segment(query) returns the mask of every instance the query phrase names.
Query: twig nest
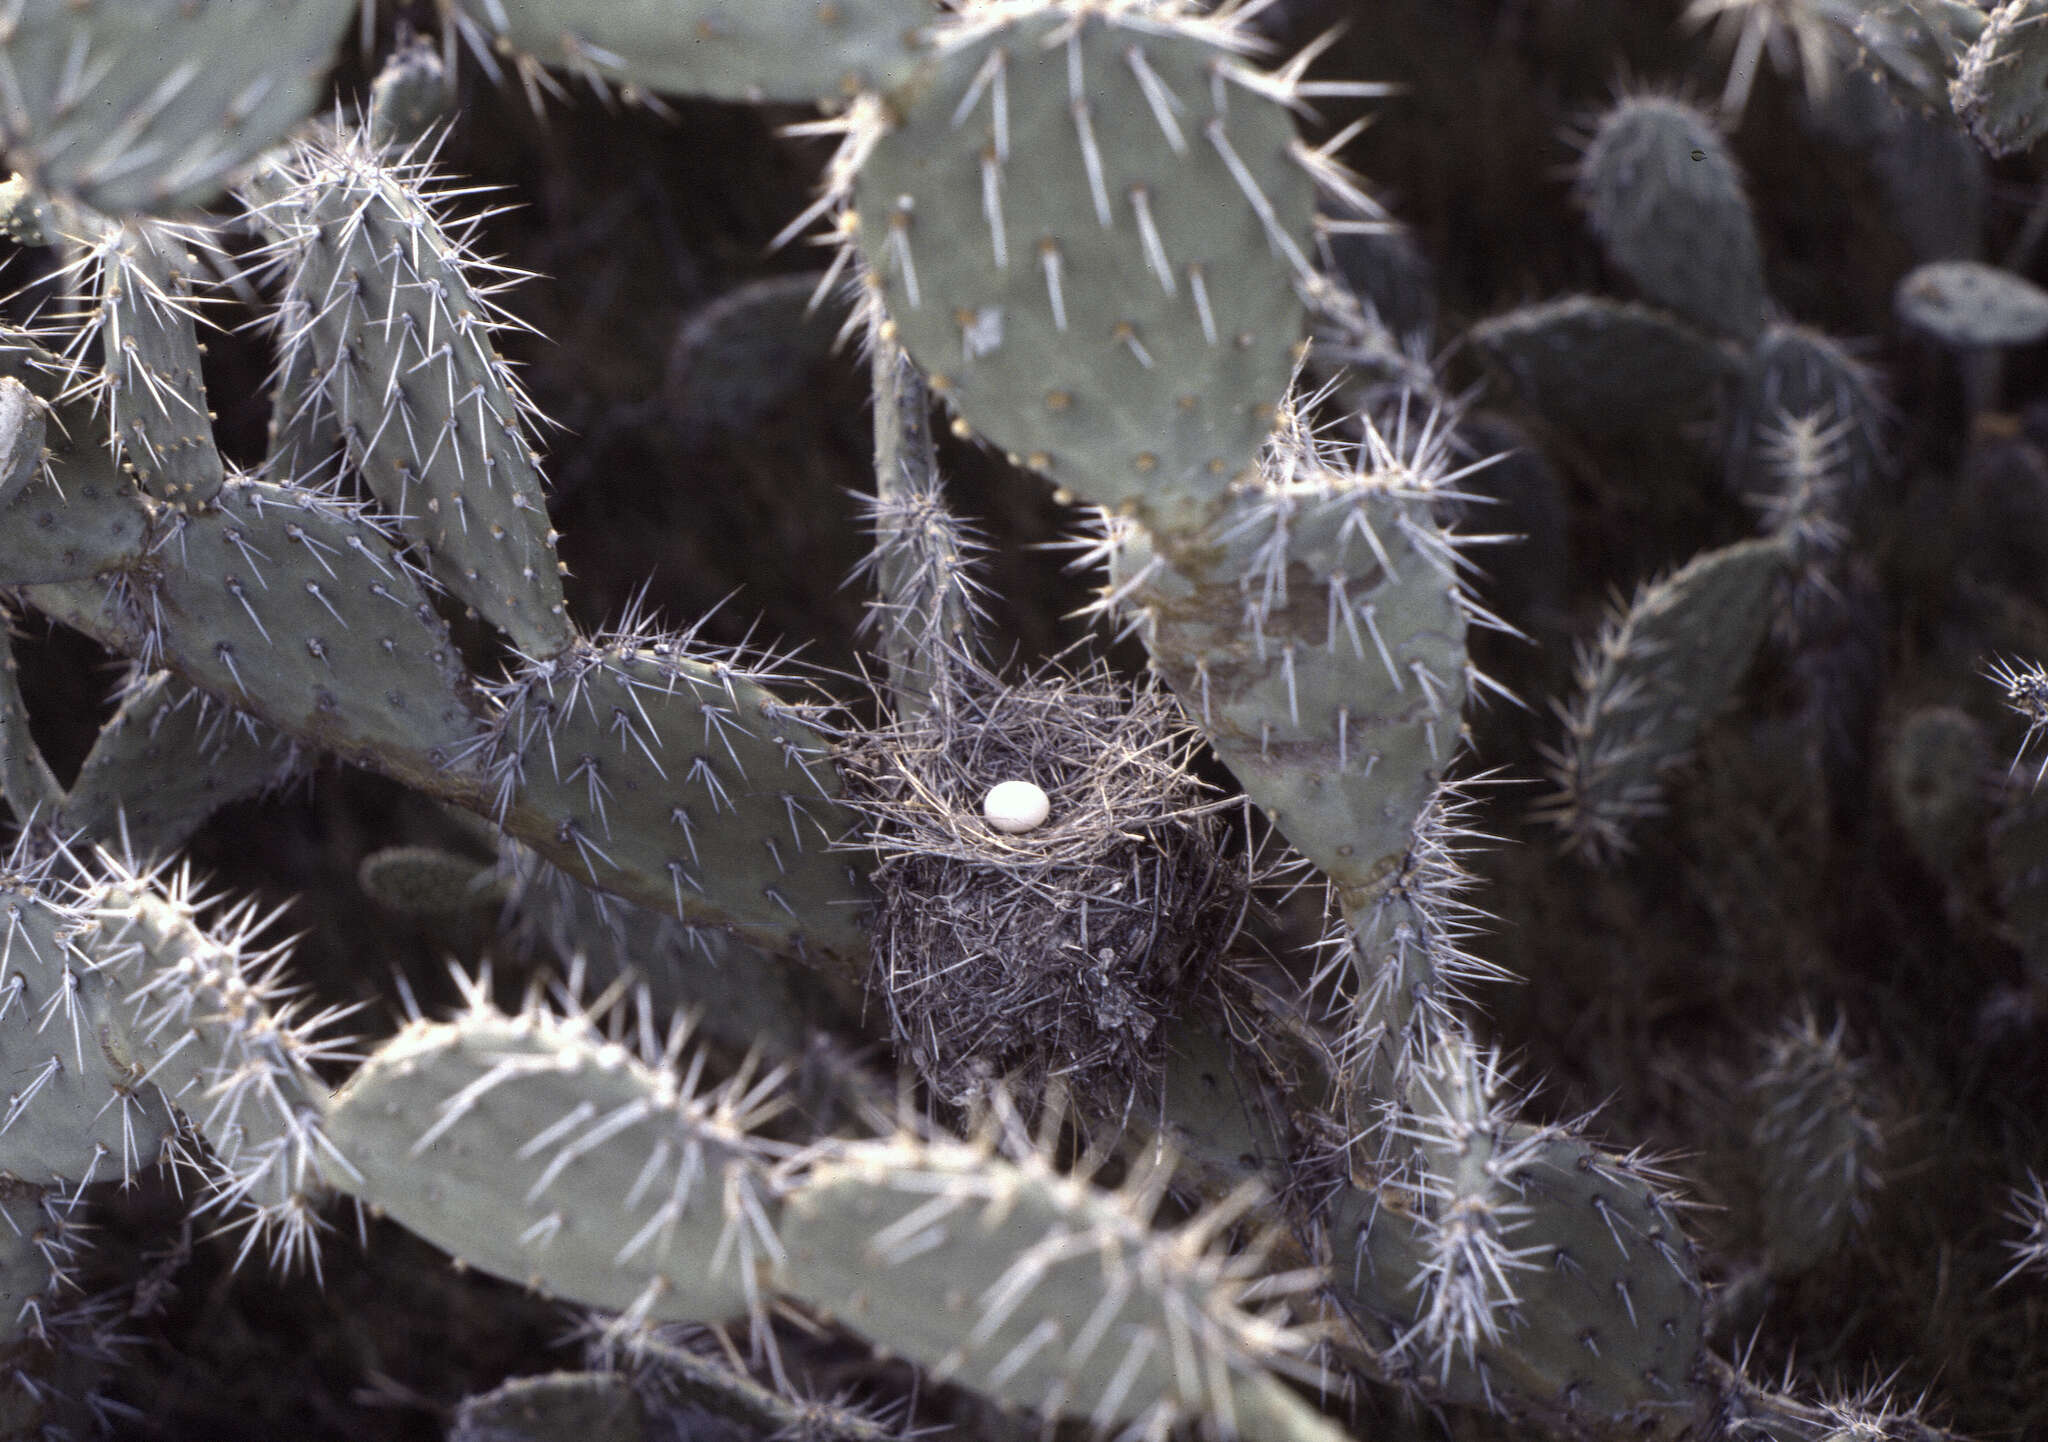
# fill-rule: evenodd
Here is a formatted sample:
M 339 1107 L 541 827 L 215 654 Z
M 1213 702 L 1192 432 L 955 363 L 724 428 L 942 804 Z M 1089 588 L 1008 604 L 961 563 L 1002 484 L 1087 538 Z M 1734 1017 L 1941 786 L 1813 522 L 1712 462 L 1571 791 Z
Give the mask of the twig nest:
M 1032 781 L 1007 780 L 990 789 L 982 803 L 983 815 L 993 830 L 1005 834 L 1014 835 L 1033 831 L 1043 824 L 1049 815 L 1050 803 L 1046 792 Z
M 1225 843 L 1242 799 L 1218 795 L 1192 772 L 1199 741 L 1171 697 L 1151 681 L 1137 686 L 1096 664 L 1077 674 L 1051 668 L 1010 685 L 968 658 L 956 656 L 923 707 L 879 727 L 849 734 L 840 755 L 850 804 L 868 820 L 863 845 L 879 857 L 870 993 L 888 1019 L 900 1051 L 944 1100 L 960 1105 L 986 1101 L 995 1083 L 1029 1096 L 1057 1074 L 1087 1110 L 1116 1111 L 1154 1098 L 1162 1072 L 1169 1021 L 1217 999 L 1226 974 L 1220 962 L 1247 908 L 1251 862 Z M 1007 838 L 1029 832 L 1028 846 Z

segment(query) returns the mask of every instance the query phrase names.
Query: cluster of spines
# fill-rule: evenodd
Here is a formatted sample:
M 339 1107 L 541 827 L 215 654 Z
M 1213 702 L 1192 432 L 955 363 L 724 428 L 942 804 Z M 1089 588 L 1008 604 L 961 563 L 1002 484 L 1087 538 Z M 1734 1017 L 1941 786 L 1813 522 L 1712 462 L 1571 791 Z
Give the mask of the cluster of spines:
M 2005 1244 L 2012 1259 L 2010 1266 L 2000 1279 L 2000 1286 L 2024 1274 L 2048 1277 L 2048 1185 L 2038 1176 L 2029 1171 L 2027 1188 L 2012 1188 L 2006 1218 L 2017 1234 Z
M 871 579 L 876 588 L 862 628 L 878 637 L 898 705 L 949 702 L 948 680 L 956 654 L 978 650 L 979 634 L 987 619 L 984 604 L 986 589 L 974 566 L 987 544 L 946 506 L 930 429 L 930 393 L 914 363 L 898 346 L 875 306 L 865 307 L 875 399 L 876 492 L 862 503 L 873 541 L 850 580 Z
M 65 848 L 45 849 L 39 861 L 29 862 L 26 835 L 0 875 L 5 917 L 0 946 L 0 1014 L 38 1002 L 24 987 L 23 962 L 35 962 L 40 997 L 35 1030 L 57 1034 L 63 1044 L 10 1098 L 0 1142 L 5 1169 L 72 1188 L 74 1198 L 93 1181 L 131 1178 L 144 1166 L 166 1159 L 191 1162 L 209 1189 L 196 1211 L 220 1215 L 246 1230 L 241 1257 L 267 1242 L 273 1264 L 316 1259 L 317 1203 L 328 1179 L 351 1170 L 327 1141 L 321 1126 L 319 1066 L 352 1059 L 347 1040 L 327 1033 L 349 1008 L 306 1009 L 282 973 L 288 946 L 253 944 L 273 919 L 246 902 L 215 916 L 186 873 L 139 872 L 103 851 L 88 860 Z M 8 1129 L 38 1105 L 39 1092 L 59 1084 L 104 1096 L 98 1111 L 77 1117 L 77 1136 L 61 1155 L 9 1155 Z M 158 1117 L 167 1102 L 189 1117 L 208 1158 L 201 1162 L 174 1117 Z M 117 1119 L 110 1134 L 100 1120 L 112 1109 Z
M 1833 576 L 1849 537 L 1845 516 L 1850 485 L 1852 439 L 1858 418 L 1819 412 L 1782 415 L 1758 433 L 1767 489 L 1748 497 L 1761 514 L 1764 533 L 1782 539 L 1787 550 L 1786 571 L 1778 589 L 1782 598 L 1771 619 L 1776 640 L 1795 650 L 1842 601 Z
M 1687 28 L 1713 27 L 1715 44 L 1730 51 L 1728 75 L 1719 102 L 1720 115 L 1731 124 L 1742 118 L 1761 59 L 1767 56 L 1778 71 L 1798 68 L 1809 103 L 1823 104 L 1834 90 L 1839 67 L 1854 43 L 1838 29 L 1834 7 L 1811 0 L 1691 0 L 1680 21 Z
M 1575 698 L 1553 704 L 1565 729 L 1562 745 L 1542 748 L 1556 790 L 1539 804 L 1536 815 L 1561 829 L 1566 848 L 1594 865 L 1606 865 L 1632 848 L 1630 832 L 1638 822 L 1663 811 L 1662 779 L 1690 756 L 1703 726 L 1727 701 L 1746 672 L 1770 620 L 1770 603 L 1787 554 L 1783 541 L 1767 537 L 1704 552 L 1654 583 L 1642 584 L 1626 606 L 1617 602 L 1594 640 L 1581 646 L 1575 668 Z
M 1326 391 L 1310 395 L 1292 394 L 1283 402 L 1254 476 L 1235 490 L 1228 508 L 1204 540 L 1242 554 L 1245 563 L 1235 576 L 1240 624 L 1261 664 L 1276 656 L 1290 727 L 1303 724 L 1294 673 L 1310 648 L 1362 662 L 1376 660 L 1396 693 L 1416 692 L 1428 713 L 1424 724 L 1432 759 L 1443 760 L 1436 731 L 1451 696 L 1475 692 L 1508 693 L 1467 659 L 1460 675 L 1438 675 L 1419 659 L 1402 668 L 1379 621 L 1377 605 L 1351 590 L 1376 575 L 1401 579 L 1387 540 L 1374 524 L 1373 511 L 1391 502 L 1435 504 L 1485 500 L 1457 487 L 1464 478 L 1500 460 L 1499 456 L 1457 466 L 1452 455 L 1454 419 L 1438 410 L 1414 422 L 1406 405 L 1397 406 L 1386 430 L 1372 416 L 1357 416 L 1358 438 L 1345 442 L 1319 430 L 1313 416 Z M 1094 600 L 1079 615 L 1123 619 L 1122 635 L 1152 636 L 1159 608 L 1155 584 L 1177 559 L 1129 519 L 1097 507 L 1088 514 L 1082 534 L 1060 545 L 1073 553 L 1070 570 L 1108 572 Z M 1401 505 L 1392 509 L 1397 538 L 1440 578 L 1467 622 L 1513 631 L 1480 602 L 1471 583 L 1477 566 L 1462 548 L 1509 538 L 1449 533 Z M 1324 623 L 1320 646 L 1278 624 L 1303 578 L 1322 590 Z M 1209 663 L 1196 659 L 1193 692 L 1182 701 L 1206 730 L 1214 727 Z M 1312 565 L 1292 543 L 1306 529 L 1332 541 L 1333 562 Z M 1339 773 L 1352 769 L 1350 710 L 1340 704 L 1336 714 Z M 1259 746 L 1263 756 L 1270 748 L 1270 724 Z
M 2016 768 L 2036 739 L 2048 729 L 2048 671 L 2038 662 L 2000 657 L 1991 661 L 1984 675 L 2003 689 L 2006 706 L 2028 723 L 2012 764 Z M 2043 776 L 2048 776 L 2048 758 L 2044 758 L 2041 768 L 2035 773 L 2034 784 L 2038 786 Z
M 1514 1244 L 1532 1209 L 1520 1198 L 1519 1174 L 1538 1157 L 1548 1134 L 1517 1126 L 1502 1097 L 1505 1080 L 1497 1056 L 1481 1052 L 1458 1032 L 1440 1029 L 1409 1078 L 1408 1106 L 1396 1112 L 1388 1136 L 1409 1143 L 1414 1155 L 1400 1178 L 1424 1202 L 1423 1257 L 1408 1287 L 1421 1294 L 1412 1327 L 1396 1341 L 1397 1349 L 1427 1352 L 1441 1385 L 1456 1360 L 1475 1365 L 1482 1347 L 1499 1346 L 1517 1301 L 1515 1273 L 1533 1268 L 1540 1248 Z

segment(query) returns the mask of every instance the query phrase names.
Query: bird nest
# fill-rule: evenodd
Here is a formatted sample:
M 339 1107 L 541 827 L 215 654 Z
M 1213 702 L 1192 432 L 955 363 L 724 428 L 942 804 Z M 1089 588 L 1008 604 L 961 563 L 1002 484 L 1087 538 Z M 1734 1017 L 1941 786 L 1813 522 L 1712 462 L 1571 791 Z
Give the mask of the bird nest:
M 1218 964 L 1243 919 L 1252 893 L 1249 858 L 1224 844 L 1242 799 L 1221 797 L 1190 770 L 1198 739 L 1157 684 L 1134 685 L 1095 663 L 1076 673 L 1051 668 L 1010 686 L 973 663 L 957 662 L 927 706 L 853 739 L 844 758 L 851 803 L 866 815 L 881 865 L 874 875 L 880 898 L 869 992 L 882 1000 L 900 1046 L 941 1098 L 960 1105 L 983 1101 L 996 1081 L 1030 1096 L 1052 1077 L 1098 1108 L 1124 1108 L 1155 1095 L 1170 1021 L 1219 976 Z M 983 818 L 983 802 L 994 786 L 1029 781 L 1044 790 L 1051 806 L 1042 825 L 1008 835 Z

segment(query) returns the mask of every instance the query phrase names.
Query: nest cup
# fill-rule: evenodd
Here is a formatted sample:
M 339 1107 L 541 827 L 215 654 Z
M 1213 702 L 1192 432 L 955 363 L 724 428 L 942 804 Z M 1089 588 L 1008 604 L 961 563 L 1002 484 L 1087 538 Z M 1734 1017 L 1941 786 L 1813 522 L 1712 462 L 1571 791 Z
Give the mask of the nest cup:
M 1198 739 L 1156 684 L 1133 685 L 1097 663 L 1077 672 L 1049 668 L 1011 686 L 972 663 L 960 663 L 925 708 L 855 739 L 845 759 L 851 802 L 870 819 L 870 841 L 882 855 L 871 992 L 884 1000 L 899 1044 L 940 1097 L 963 1106 L 985 1101 L 997 1080 L 1029 1096 L 1055 1075 L 1079 1096 L 1108 1110 L 1154 1095 L 1165 1053 L 1166 1024 L 1217 983 L 1222 957 L 1246 910 L 1251 883 L 1244 855 L 1225 855 L 1225 837 L 1243 802 L 1219 796 L 1189 769 Z M 1046 820 L 1028 830 L 1008 834 L 983 816 L 984 802 L 995 787 L 1020 780 L 1042 788 L 1050 803 Z

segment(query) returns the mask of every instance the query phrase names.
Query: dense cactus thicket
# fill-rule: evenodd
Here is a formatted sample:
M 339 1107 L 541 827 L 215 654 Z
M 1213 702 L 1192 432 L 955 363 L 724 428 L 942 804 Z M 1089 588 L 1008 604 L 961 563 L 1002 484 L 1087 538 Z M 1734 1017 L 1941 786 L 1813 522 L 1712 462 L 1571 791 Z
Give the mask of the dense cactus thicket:
M 0 1437 L 531 1439 L 991 1437 L 1913 1439 L 2048 1431 L 2048 762 L 2048 410 L 2040 403 L 2048 7 L 2035 0 L 747 0 L 18 0 L 1 6 L 0 677 Z

